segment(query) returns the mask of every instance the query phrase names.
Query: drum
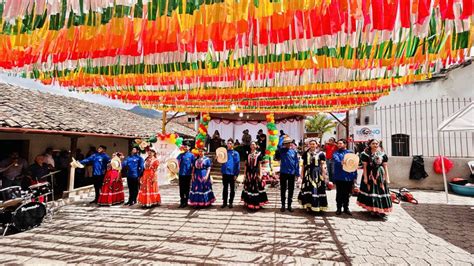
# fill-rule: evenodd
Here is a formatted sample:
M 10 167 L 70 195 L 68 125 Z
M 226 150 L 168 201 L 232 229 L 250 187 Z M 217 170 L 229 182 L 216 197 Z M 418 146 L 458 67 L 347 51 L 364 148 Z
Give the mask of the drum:
M 11 186 L 13 187 L 8 187 L 0 190 L 0 200 L 2 201 L 6 201 L 14 199 L 21 198 L 21 187 L 19 186 Z
M 15 228 L 20 231 L 24 231 L 38 226 L 42 223 L 43 219 L 46 214 L 46 207 L 43 203 L 35 202 L 30 202 L 22 205 L 15 210 L 12 215 L 12 222 Z
M 15 209 L 22 204 L 23 200 L 22 198 L 16 198 L 18 199 L 13 199 L 5 201 L 0 203 L 0 208 L 9 209 L 13 208 L 14 209 Z
M 42 182 L 44 183 L 39 183 L 29 186 L 29 190 L 30 192 L 34 198 L 51 193 L 51 186 L 49 182 Z

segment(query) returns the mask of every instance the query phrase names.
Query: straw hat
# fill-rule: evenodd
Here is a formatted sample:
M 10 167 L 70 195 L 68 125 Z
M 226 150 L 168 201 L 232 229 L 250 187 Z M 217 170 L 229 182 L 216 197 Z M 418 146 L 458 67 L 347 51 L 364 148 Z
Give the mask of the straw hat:
M 166 160 L 166 164 L 167 168 L 171 173 L 176 174 L 179 172 L 179 163 L 177 159 L 175 158 L 168 158 L 170 159 Z
M 355 154 L 351 153 L 347 153 L 346 155 L 345 153 L 344 159 L 343 170 L 346 172 L 353 172 L 357 170 L 359 165 L 359 157 Z
M 226 148 L 222 147 L 216 149 L 216 158 L 218 162 L 222 164 L 227 162 L 228 159 L 227 152 Z
M 292 143 L 293 141 L 293 139 L 291 137 L 287 136 L 285 136 L 283 142 L 283 144 Z
M 76 168 L 84 168 L 84 165 L 83 165 L 78 161 L 74 158 L 72 158 L 71 167 Z

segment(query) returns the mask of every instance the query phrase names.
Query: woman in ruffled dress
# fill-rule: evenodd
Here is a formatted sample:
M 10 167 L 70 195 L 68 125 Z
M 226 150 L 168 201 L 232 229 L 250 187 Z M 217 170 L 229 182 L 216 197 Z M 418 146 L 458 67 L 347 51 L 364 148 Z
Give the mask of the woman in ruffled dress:
M 122 179 L 121 174 L 121 167 L 122 169 L 121 158 L 123 155 L 119 152 L 115 152 L 112 156 L 111 162 L 108 164 L 108 169 L 105 175 L 104 180 L 99 196 L 98 201 L 98 205 L 103 206 L 109 206 L 117 204 L 122 204 L 124 201 L 124 191 Z
M 309 149 L 303 153 L 303 174 L 302 172 L 303 179 L 300 192 L 298 196 L 298 200 L 301 206 L 308 211 L 323 212 L 328 209 L 328 203 L 326 193 L 326 182 L 328 181 L 326 165 L 326 158 L 324 152 L 320 151 L 319 146 L 316 140 L 310 140 L 309 145 Z
M 372 215 L 378 215 L 383 217 L 388 213 L 392 211 L 392 204 L 390 192 L 388 185 L 389 181 L 388 166 L 388 156 L 379 148 L 379 141 L 373 139 L 368 141 L 368 146 L 361 154 L 361 160 L 363 164 L 363 178 L 360 187 L 360 191 L 357 200 L 357 204 L 363 208 L 371 212 Z
M 210 176 L 211 166 L 211 160 L 205 156 L 205 150 L 201 149 L 198 156 L 195 161 L 194 166 L 191 188 L 189 195 L 189 205 L 197 207 L 206 207 L 211 205 L 216 199 L 212 189 L 212 184 Z
M 148 156 L 145 161 L 145 166 L 144 170 L 143 175 L 140 179 L 140 188 L 137 200 L 139 204 L 145 207 L 150 207 L 161 204 L 161 197 L 159 191 L 157 172 L 159 165 L 159 161 L 156 156 L 156 151 L 151 147 L 148 151 Z
M 262 157 L 261 153 L 257 151 L 257 146 L 256 142 L 251 142 L 250 148 L 250 152 L 247 157 L 245 165 L 245 174 L 244 185 L 241 197 L 241 199 L 246 207 L 250 209 L 256 210 L 261 208 L 268 203 L 268 199 L 263 182 L 261 176 L 261 165 Z

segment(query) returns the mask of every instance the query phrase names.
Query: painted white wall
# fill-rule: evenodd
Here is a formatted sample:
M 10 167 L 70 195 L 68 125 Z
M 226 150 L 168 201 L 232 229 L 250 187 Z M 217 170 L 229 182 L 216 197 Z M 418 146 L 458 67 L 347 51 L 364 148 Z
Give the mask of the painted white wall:
M 452 70 L 447 75 L 446 79 L 442 79 L 432 82 L 412 84 L 399 87 L 388 95 L 380 98 L 374 107 L 386 106 L 387 105 L 418 101 L 423 100 L 447 98 L 465 98 L 474 97 L 474 63 L 465 67 Z
M 374 106 L 361 107 L 361 125 L 364 125 L 364 116 L 369 116 L 370 124 L 377 124 L 381 126 L 384 145 L 389 155 L 391 154 L 391 135 L 396 134 L 405 134 L 410 135 L 410 155 L 440 154 L 445 148 L 448 155 L 458 157 L 474 157 L 474 134 L 457 132 L 451 133 L 441 133 L 440 138 L 441 143 L 439 145 L 437 128 L 439 124 L 451 114 L 462 108 L 466 104 L 457 102 L 459 98 L 466 99 L 466 103 L 474 99 L 474 63 L 467 66 L 450 71 L 445 78 L 430 82 L 413 84 L 397 88 L 388 95 L 379 99 Z M 350 134 L 352 134 L 358 112 L 353 109 L 350 113 Z M 345 137 L 345 127 L 338 125 L 338 137 Z M 430 108 L 429 102 L 438 100 L 438 110 Z M 380 111 L 374 111 L 374 109 L 386 108 L 397 105 L 388 112 Z M 457 100 L 453 105 L 453 99 Z M 420 130 L 412 130 L 416 127 Z
M 25 158 L 29 163 L 33 162 L 35 156 L 44 152 L 47 147 L 51 147 L 55 149 L 65 150 L 69 150 L 70 146 L 70 138 L 62 135 L 44 134 L 32 134 L 10 133 L 0 132 L 0 140 L 30 140 L 29 149 L 29 158 Z M 120 151 L 126 154 L 128 153 L 128 140 L 120 138 L 100 137 L 86 136 L 78 139 L 78 148 L 80 148 L 85 155 L 88 151 L 90 146 L 104 145 L 108 147 L 107 152 L 110 156 L 114 151 Z

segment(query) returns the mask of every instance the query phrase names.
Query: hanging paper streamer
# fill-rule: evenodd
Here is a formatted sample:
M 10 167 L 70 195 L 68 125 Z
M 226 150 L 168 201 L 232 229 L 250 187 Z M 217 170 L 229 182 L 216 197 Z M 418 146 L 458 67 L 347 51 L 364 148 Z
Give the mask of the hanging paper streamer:
M 38 80 L 46 84 L 58 84 L 66 89 L 103 95 L 111 98 L 160 110 L 184 112 L 229 112 L 234 105 L 242 112 L 287 113 L 348 110 L 375 101 L 396 87 L 427 79 L 443 69 L 463 62 L 471 56 L 474 30 L 472 0 L 369 0 L 365 1 L 341 0 L 283 0 L 195 1 L 155 0 L 119 1 L 115 0 L 33 1 L 3 0 L 0 4 L 0 70 Z

